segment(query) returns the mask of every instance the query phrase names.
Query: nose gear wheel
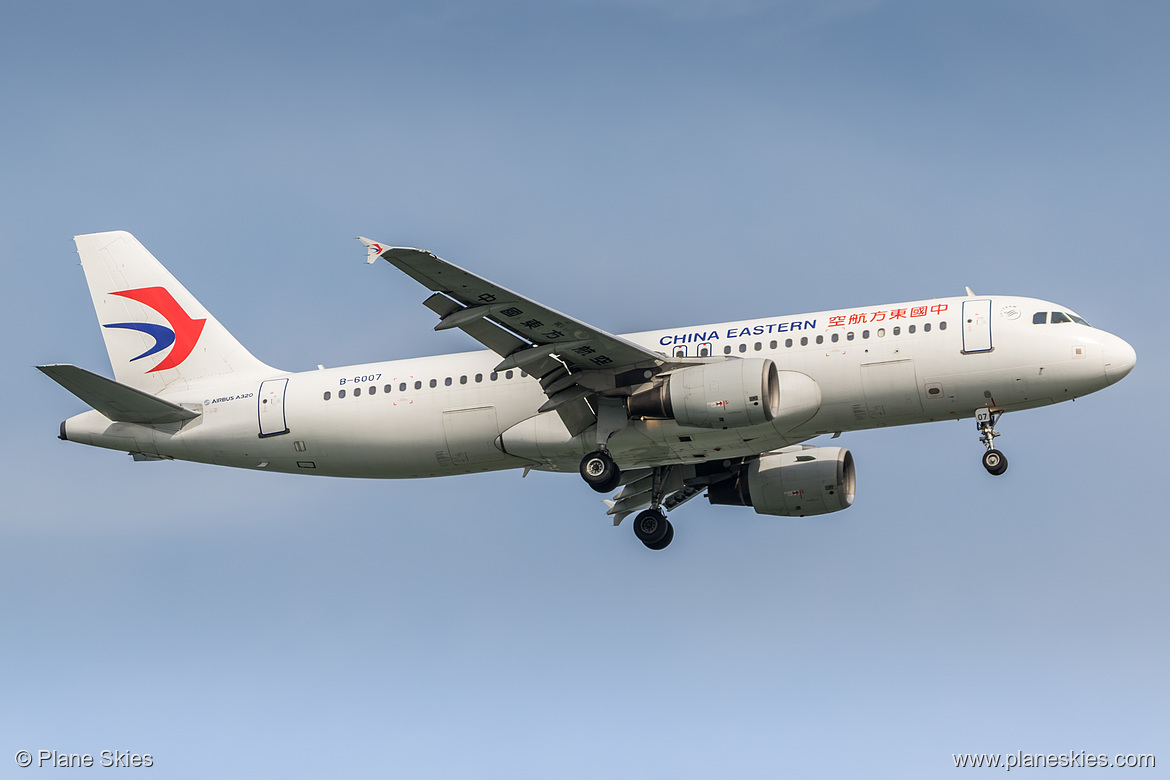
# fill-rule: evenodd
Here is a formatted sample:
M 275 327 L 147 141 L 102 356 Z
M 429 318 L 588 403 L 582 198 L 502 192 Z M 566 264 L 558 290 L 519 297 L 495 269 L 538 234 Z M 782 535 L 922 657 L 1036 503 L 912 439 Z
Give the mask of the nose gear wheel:
M 983 456 L 982 461 L 984 468 L 991 474 L 995 476 L 1001 475 L 1006 471 L 1008 463 L 1006 456 L 1001 452 L 995 449 L 988 449 Z
M 982 461 L 984 467 L 992 476 L 999 476 L 1006 472 L 1008 464 L 1006 456 L 994 447 L 994 439 L 1002 434 L 995 430 L 995 424 L 1003 413 L 1003 410 L 987 408 L 976 409 L 975 415 L 977 427 L 980 433 L 980 442 L 984 444 L 986 448 Z

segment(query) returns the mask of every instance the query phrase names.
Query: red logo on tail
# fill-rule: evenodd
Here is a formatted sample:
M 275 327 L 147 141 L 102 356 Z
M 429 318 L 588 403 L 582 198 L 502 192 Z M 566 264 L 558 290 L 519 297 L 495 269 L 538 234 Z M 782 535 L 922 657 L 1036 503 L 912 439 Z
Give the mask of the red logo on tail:
M 168 355 L 153 368 L 145 373 L 150 373 L 177 367 L 191 354 L 201 335 L 206 319 L 192 319 L 165 288 L 158 286 L 110 293 L 137 301 L 155 310 L 167 320 L 175 335 L 173 347 Z

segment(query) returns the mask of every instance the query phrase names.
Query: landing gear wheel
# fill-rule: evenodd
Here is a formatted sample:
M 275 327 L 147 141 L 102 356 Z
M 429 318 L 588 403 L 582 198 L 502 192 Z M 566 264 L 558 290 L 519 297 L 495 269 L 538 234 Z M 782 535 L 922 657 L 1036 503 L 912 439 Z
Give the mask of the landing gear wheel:
M 986 451 L 981 459 L 984 467 L 992 476 L 998 476 L 1006 472 L 1008 464 L 1006 456 L 1001 452 L 994 448 L 994 439 L 1001 435 L 995 429 L 995 424 L 1004 412 L 1000 409 L 995 409 L 988 407 L 983 407 L 975 410 L 976 425 L 980 433 L 980 442 L 985 445 Z
M 621 472 L 614 460 L 605 452 L 599 450 L 585 456 L 580 465 L 580 472 L 583 479 L 596 491 L 600 493 L 607 493 L 615 489 L 620 482 Z
M 1007 470 L 1008 462 L 1006 456 L 1001 452 L 995 449 L 988 449 L 984 454 L 982 458 L 982 462 L 985 469 L 992 475 L 996 476 L 1001 475 Z
M 635 534 L 639 540 L 652 549 L 660 549 L 651 546 L 661 542 L 665 539 L 672 528 L 664 515 L 659 509 L 648 509 L 639 513 L 636 517 L 633 525 Z
M 645 543 L 645 545 L 648 549 L 657 551 L 665 548 L 670 544 L 673 539 L 674 535 L 673 525 L 668 521 L 666 521 L 667 530 L 666 533 L 661 540 L 655 543 Z

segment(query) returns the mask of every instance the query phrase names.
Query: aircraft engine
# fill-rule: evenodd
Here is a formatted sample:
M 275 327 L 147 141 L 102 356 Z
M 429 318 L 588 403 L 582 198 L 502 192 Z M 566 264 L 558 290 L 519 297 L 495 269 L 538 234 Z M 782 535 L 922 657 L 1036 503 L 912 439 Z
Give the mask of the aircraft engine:
M 804 447 L 787 451 L 765 454 L 742 465 L 731 478 L 709 485 L 707 498 L 711 504 L 752 506 L 757 514 L 782 516 L 819 515 L 848 508 L 853 502 L 855 493 L 855 472 L 853 456 L 847 449 L 824 447 Z
M 662 383 L 651 389 L 631 396 L 628 407 L 631 416 L 654 419 L 673 419 L 681 425 L 708 428 L 729 428 L 769 423 L 780 410 L 780 388 L 777 370 L 771 359 L 744 359 L 723 361 L 684 368 L 669 374 Z

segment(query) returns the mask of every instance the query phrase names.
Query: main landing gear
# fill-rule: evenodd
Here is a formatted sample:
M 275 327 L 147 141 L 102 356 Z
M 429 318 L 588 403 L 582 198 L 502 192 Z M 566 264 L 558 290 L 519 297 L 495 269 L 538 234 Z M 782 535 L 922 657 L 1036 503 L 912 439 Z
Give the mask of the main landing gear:
M 611 456 L 604 450 L 599 450 L 585 456 L 582 460 L 580 466 L 580 473 L 585 482 L 596 491 L 600 493 L 609 493 L 619 485 L 621 478 L 621 472 Z
M 674 535 L 673 525 L 667 520 L 665 510 L 661 507 L 665 492 L 664 484 L 671 467 L 654 467 L 652 478 L 651 506 L 636 515 L 634 522 L 634 534 L 650 550 L 662 550 L 672 542 Z
M 634 532 L 638 539 L 648 548 L 652 550 L 662 550 L 670 544 L 674 536 L 673 526 L 667 519 L 663 510 L 659 507 L 645 510 L 639 513 L 634 519 Z
M 662 504 L 665 492 L 664 486 L 670 467 L 658 467 L 653 469 L 650 508 L 642 511 L 635 516 L 633 525 L 636 537 L 650 550 L 662 550 L 672 542 L 674 535 L 673 525 L 667 520 Z M 580 463 L 580 473 L 585 482 L 598 492 L 607 493 L 617 488 L 621 481 L 622 472 L 606 450 L 600 449 L 585 456 Z
M 980 433 L 980 441 L 987 447 L 982 459 L 983 467 L 993 476 L 999 476 L 1006 472 L 1008 465 L 1007 457 L 994 447 L 994 439 L 1001 435 L 994 427 L 996 422 L 1003 413 L 1003 410 L 994 410 L 987 408 L 980 408 L 975 412 L 977 427 Z

